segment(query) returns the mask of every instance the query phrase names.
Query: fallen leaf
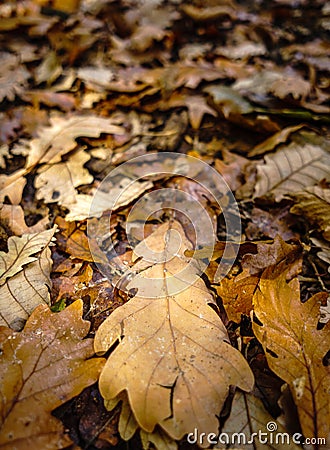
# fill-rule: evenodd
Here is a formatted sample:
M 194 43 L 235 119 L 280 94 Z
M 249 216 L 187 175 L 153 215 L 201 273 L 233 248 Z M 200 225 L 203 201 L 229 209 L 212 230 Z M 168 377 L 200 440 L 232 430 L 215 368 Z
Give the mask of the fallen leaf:
M 38 259 L 34 254 L 42 250 L 45 246 L 49 245 L 53 237 L 56 228 L 53 229 L 38 233 L 30 234 L 26 234 L 21 237 L 11 236 L 8 241 L 8 252 L 0 252 L 0 285 L 4 284 L 7 278 L 9 278 L 17 274 L 23 267 L 25 265 L 35 261 Z
M 10 101 L 14 101 L 16 96 L 17 95 L 21 95 L 26 87 L 28 78 L 30 77 L 29 72 L 25 68 L 20 62 L 19 58 L 15 55 L 7 52 L 0 52 L 0 103 L 6 98 Z
M 321 232 L 324 238 L 330 241 L 330 189 L 323 189 L 317 186 L 309 187 L 304 191 L 292 194 L 292 197 L 295 201 L 295 205 L 292 206 L 290 210 L 293 214 L 302 215 L 306 219 Z
M 10 175 L 0 175 L 0 202 L 4 202 L 7 196 L 11 202 L 16 205 L 21 202 L 23 190 L 26 184 L 26 180 L 23 176 L 25 173 L 25 168 L 17 171 Z
M 43 166 L 38 170 L 38 174 L 35 179 L 35 186 L 37 190 L 36 197 L 38 199 L 44 199 L 46 203 L 51 203 L 56 202 L 60 204 L 64 203 L 67 205 L 75 202 L 76 197 L 78 194 L 75 188 L 84 184 L 91 184 L 93 181 L 93 176 L 89 173 L 87 169 L 82 166 L 90 159 L 90 155 L 82 149 L 73 154 L 67 161 L 52 165 L 48 165 Z
M 183 4 L 181 6 L 181 10 L 188 16 L 197 22 L 201 22 L 213 20 L 217 19 L 217 20 L 226 18 L 230 18 L 234 20 L 236 16 L 236 11 L 231 7 L 233 3 L 229 1 L 227 5 L 219 5 L 213 6 L 207 5 L 207 7 L 203 8 L 196 7 L 195 5 Z
M 28 317 L 35 307 L 42 303 L 49 304 L 50 300 L 49 289 L 51 285 L 50 276 L 52 263 L 50 248 L 55 230 L 53 229 L 34 234 L 26 234 L 21 237 L 10 237 L 8 241 L 9 253 L 0 252 L 0 325 L 7 325 L 17 330 L 22 328 L 22 324 Z M 37 254 L 37 256 L 29 256 Z
M 215 159 L 215 167 L 217 171 L 221 174 L 231 190 L 236 191 L 243 183 L 243 177 L 244 169 L 248 162 L 247 159 L 239 155 L 230 152 L 226 150 L 222 150 L 222 160 L 218 159 L 219 158 Z
M 24 215 L 24 211 L 20 205 L 11 205 L 3 204 L 0 208 L 0 219 L 3 224 L 5 224 L 12 233 L 17 236 L 21 236 L 23 234 L 29 234 L 41 232 L 45 230 L 49 222 L 48 216 L 41 219 L 34 225 L 29 227 L 26 224 Z
M 240 274 L 234 277 L 222 279 L 220 285 L 215 288 L 222 301 L 229 320 L 240 323 L 242 314 L 249 316 L 252 309 L 252 299 L 258 285 L 259 277 L 255 275 L 251 275 L 248 269 L 244 269 Z
M 219 422 L 216 418 L 227 396 L 229 385 L 237 385 L 246 390 L 251 390 L 253 383 L 253 376 L 246 362 L 240 353 L 229 344 L 226 329 L 216 313 L 210 306 L 214 301 L 203 282 L 195 273 L 196 268 L 193 262 L 184 256 L 185 249 L 191 247 L 179 223 L 174 221 L 162 225 L 135 248 L 135 258 L 142 255 L 142 260 L 135 264 L 134 270 L 140 272 L 127 284 L 126 289 L 138 288 L 138 294 L 126 304 L 116 309 L 97 331 L 95 339 L 95 349 L 97 353 L 104 353 L 120 338 L 119 344 L 109 358 L 100 378 L 100 391 L 107 402 L 127 390 L 131 410 L 140 428 L 150 434 L 157 424 L 173 439 L 178 439 L 195 428 L 208 432 L 217 432 Z M 147 261 L 143 256 L 146 247 L 157 253 L 159 259 Z M 170 261 L 162 262 L 162 255 L 172 255 Z M 180 236 L 180 248 L 175 246 Z M 182 279 L 184 270 L 187 279 Z M 176 249 L 173 256 L 173 245 Z
M 251 104 L 246 100 L 236 91 L 230 87 L 222 85 L 211 85 L 204 89 L 212 98 L 214 103 L 222 112 L 225 118 L 228 119 L 230 115 L 242 115 L 247 114 L 253 112 L 253 108 Z
M 84 339 L 89 329 L 89 322 L 82 319 L 82 301 L 77 301 L 60 313 L 53 313 L 44 305 L 39 306 L 32 314 L 21 333 L 17 333 L 4 327 L 0 328 L 1 351 L 0 360 L 0 388 L 2 401 L 0 407 L 0 447 L 6 450 L 12 449 L 23 450 L 30 448 L 38 450 L 65 448 L 71 444 L 71 440 L 60 421 L 50 414 L 53 410 L 80 393 L 83 389 L 96 381 L 105 360 L 92 358 L 93 354 L 92 339 Z
M 257 156 L 273 150 L 281 143 L 285 143 L 290 135 L 295 132 L 302 128 L 305 125 L 296 125 L 298 126 L 287 127 L 279 131 L 257 145 L 249 152 L 249 157 Z
M 299 234 L 292 230 L 296 223 L 296 217 L 289 212 L 290 206 L 282 206 L 278 208 L 273 208 L 266 210 L 253 207 L 251 215 L 251 221 L 246 228 L 245 233 L 249 240 L 260 240 L 266 236 L 274 239 L 279 234 L 284 241 L 292 239 L 299 239 Z
M 307 143 L 304 145 L 298 145 L 292 141 L 292 143 L 265 157 L 265 163 L 257 165 L 257 180 L 254 194 L 254 198 L 272 194 L 277 202 L 289 194 L 301 191 L 306 187 L 316 184 L 324 178 L 330 178 L 330 154 L 321 147 Z
M 108 192 L 98 190 L 95 196 L 86 194 L 80 194 L 76 195 L 75 203 L 67 203 L 63 201 L 63 205 L 68 207 L 70 211 L 66 216 L 66 220 L 71 221 L 86 220 L 84 219 L 95 217 L 100 218 L 105 211 L 114 211 L 119 208 L 128 204 L 140 196 L 144 192 L 154 185 L 148 181 L 133 181 L 127 178 L 122 178 L 119 186 L 110 186 Z
M 303 304 L 300 301 L 300 291 L 298 278 L 294 278 L 290 283 L 286 283 L 286 274 L 282 273 L 275 280 L 272 274 L 272 269 L 266 269 L 259 283 L 259 287 L 253 298 L 254 312 L 260 323 L 253 322 L 254 333 L 264 348 L 270 368 L 289 385 L 292 394 L 297 407 L 302 431 L 306 437 L 328 437 L 330 420 L 329 385 L 330 377 L 329 368 L 323 365 L 323 358 L 328 351 L 330 344 L 329 336 L 330 322 L 321 330 L 317 330 L 320 313 L 318 294 Z
M 61 162 L 61 156 L 74 149 L 76 145 L 76 137 L 98 137 L 101 133 L 116 134 L 124 134 L 124 129 L 112 123 L 112 120 L 92 115 L 78 115 L 69 117 L 55 116 L 50 119 L 52 125 L 48 127 L 42 127 L 38 132 L 39 137 L 34 139 L 29 142 L 29 149 L 26 167 L 27 169 L 43 163 L 51 164 Z M 17 153 L 20 148 L 16 148 Z
M 243 446 L 247 450 L 259 450 L 263 449 L 282 450 L 299 450 L 301 447 L 294 443 L 291 436 L 284 427 L 273 418 L 265 408 L 261 400 L 253 395 L 237 391 L 234 398 L 229 418 L 227 419 L 218 439 L 219 443 L 224 445 L 229 444 L 228 448 L 234 448 L 238 446 Z M 268 439 L 262 442 L 258 438 L 260 432 L 267 433 Z M 271 427 L 274 423 L 274 432 L 271 439 L 267 425 Z
M 97 243 L 96 238 L 92 237 L 93 236 L 88 237 L 83 230 L 78 228 L 75 223 L 67 221 L 60 217 L 57 217 L 55 222 L 60 228 L 61 232 L 57 234 L 57 240 L 59 247 L 69 254 L 74 258 L 77 258 L 89 262 L 108 264 L 108 260 L 104 252 L 102 252 Z
M 292 278 L 300 273 L 302 268 L 302 253 L 303 247 L 299 244 L 287 244 L 278 234 L 275 238 L 273 244 L 261 242 L 257 244 L 257 254 L 245 254 L 242 259 L 242 268 L 248 268 L 251 274 L 252 275 L 260 273 L 262 270 L 272 266 L 278 272 L 289 269 L 288 273 L 288 277 Z

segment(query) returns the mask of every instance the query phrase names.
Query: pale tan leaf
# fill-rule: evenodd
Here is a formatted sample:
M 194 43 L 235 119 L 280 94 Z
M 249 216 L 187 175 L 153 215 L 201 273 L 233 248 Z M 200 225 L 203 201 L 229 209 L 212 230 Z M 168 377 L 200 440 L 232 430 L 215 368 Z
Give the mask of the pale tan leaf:
M 196 274 L 196 266 L 194 261 L 184 256 L 184 251 L 191 246 L 178 222 L 172 221 L 162 225 L 135 248 L 135 256 L 140 255 L 146 248 L 154 252 L 154 257 L 144 254 L 149 260 L 142 260 L 135 264 L 134 270 L 139 273 L 128 283 L 127 288 L 138 288 L 138 294 L 127 303 L 113 312 L 97 331 L 95 339 L 95 351 L 103 354 L 119 339 L 119 344 L 109 358 L 100 378 L 100 391 L 106 400 L 113 399 L 126 390 L 134 417 L 142 430 L 151 434 L 157 424 L 172 438 L 178 439 L 195 428 L 208 432 L 216 432 L 218 428 L 217 416 L 228 394 L 229 385 L 236 385 L 245 390 L 251 390 L 253 383 L 253 376 L 247 363 L 239 352 L 230 345 L 226 330 L 218 315 L 209 305 L 215 302 L 203 282 Z M 170 255 L 174 256 L 163 262 L 163 257 Z
M 305 191 L 295 193 L 291 197 L 295 200 L 296 204 L 289 211 L 298 215 L 303 215 L 312 225 L 317 227 L 319 231 L 321 231 L 325 239 L 330 240 L 330 189 L 323 189 L 317 186 L 307 188 Z
M 20 170 L 10 175 L 0 175 L 0 202 L 4 202 L 7 196 L 12 203 L 13 204 L 19 204 L 22 198 L 22 194 L 26 183 L 26 179 L 22 176 L 25 174 L 25 168 Z
M 292 437 L 280 423 L 275 420 L 266 410 L 261 400 L 251 394 L 249 394 L 237 391 L 234 398 L 230 415 L 221 431 L 218 442 L 224 445 L 229 444 L 228 448 L 239 447 L 243 446 L 247 450 L 264 450 L 268 449 L 281 450 L 297 450 L 302 448 L 292 441 Z M 275 427 L 272 436 L 273 442 L 271 442 L 270 433 L 266 427 L 268 424 Z M 259 431 L 263 433 L 262 442 L 258 439 Z M 265 436 L 269 437 L 266 443 L 263 438 Z M 252 433 L 256 433 L 254 437 Z
M 47 203 L 57 202 L 60 204 L 64 203 L 67 205 L 71 203 L 74 203 L 77 195 L 76 187 L 85 184 L 89 184 L 93 182 L 93 176 L 83 166 L 90 159 L 90 155 L 83 150 L 80 150 L 70 157 L 67 161 L 53 165 L 47 165 L 38 170 L 39 173 L 35 180 L 35 186 L 37 189 L 36 198 L 39 199 L 43 198 Z
M 96 381 L 104 362 L 101 358 L 92 358 L 93 354 L 92 339 L 84 339 L 89 329 L 90 323 L 82 319 L 83 301 L 77 301 L 60 313 L 53 313 L 44 305 L 40 305 L 33 313 L 21 333 L 14 332 L 5 327 L 0 328 L 1 353 L 0 358 L 0 448 L 4 450 L 43 450 L 47 449 L 54 450 L 66 447 L 71 444 L 71 439 L 65 431 L 62 423 L 51 414 L 53 410 L 80 393 L 85 388 Z
M 10 101 L 14 101 L 15 97 L 23 92 L 26 85 L 29 77 L 29 73 L 21 63 L 19 59 L 16 55 L 6 52 L 0 52 L 0 103 L 6 98 Z
M 0 285 L 3 285 L 7 279 L 17 274 L 23 267 L 25 265 L 37 260 L 39 257 L 33 256 L 51 243 L 56 227 L 39 233 L 30 234 L 26 234 L 21 237 L 11 236 L 8 241 L 8 252 L 0 252 Z
M 0 220 L 11 230 L 14 235 L 19 236 L 23 234 L 30 233 L 37 233 L 45 230 L 49 222 L 48 215 L 38 221 L 35 225 L 28 227 L 26 224 L 24 216 L 24 211 L 20 205 L 13 205 L 3 204 L 0 208 Z
M 286 283 L 286 274 L 282 273 L 279 277 L 273 278 L 271 269 L 266 269 L 259 283 L 259 287 L 253 298 L 254 311 L 261 324 L 253 323 L 253 329 L 256 336 L 264 348 L 270 368 L 281 378 L 288 383 L 297 407 L 301 426 L 305 437 L 327 438 L 329 432 L 330 418 L 329 386 L 330 378 L 329 367 L 323 366 L 323 359 L 330 347 L 329 321 L 322 330 L 317 330 L 320 313 L 319 295 L 315 295 L 302 305 L 300 298 L 299 280 L 295 277 L 290 283 Z
M 67 221 L 84 220 L 93 217 L 100 217 L 106 210 L 115 210 L 130 203 L 137 198 L 144 192 L 153 186 L 153 182 L 145 181 L 141 182 L 137 181 L 131 182 L 131 180 L 127 178 L 122 178 L 120 186 L 116 186 L 110 187 L 108 192 L 101 191 L 97 191 L 97 196 L 85 194 L 77 194 L 74 203 L 69 203 L 63 199 L 63 205 L 69 208 L 70 212 L 65 216 Z
M 270 195 L 274 196 L 276 201 L 281 200 L 286 195 L 303 190 L 304 188 L 315 184 L 324 178 L 330 178 L 330 153 L 318 146 L 307 143 L 301 146 L 293 142 L 291 144 L 280 149 L 275 153 L 265 156 L 265 164 L 261 164 L 257 166 L 257 180 L 255 188 L 254 197 L 261 197 L 265 195 Z
M 49 164 L 61 161 L 61 156 L 67 153 L 75 147 L 76 143 L 75 139 L 78 137 L 98 137 L 101 133 L 116 134 L 123 134 L 125 129 L 112 123 L 112 120 L 92 115 L 79 115 L 68 117 L 59 116 L 51 118 L 51 126 L 41 128 L 38 132 L 38 137 L 29 142 L 29 152 L 27 162 L 27 168 L 33 167 L 37 164 L 47 163 Z

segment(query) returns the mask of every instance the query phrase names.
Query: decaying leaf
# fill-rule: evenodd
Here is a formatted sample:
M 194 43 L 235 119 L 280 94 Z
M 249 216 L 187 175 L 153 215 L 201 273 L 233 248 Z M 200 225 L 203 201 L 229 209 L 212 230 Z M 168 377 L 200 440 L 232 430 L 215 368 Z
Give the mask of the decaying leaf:
M 301 427 L 305 436 L 327 438 L 329 432 L 330 416 L 329 388 L 330 376 L 329 367 L 324 366 L 323 359 L 329 349 L 330 343 L 329 334 L 330 322 L 321 330 L 316 330 L 320 315 L 319 297 L 317 294 L 302 305 L 300 301 L 300 291 L 298 278 L 294 278 L 290 283 L 286 283 L 286 274 L 284 273 L 274 279 L 271 269 L 266 269 L 259 283 L 259 287 L 253 298 L 254 311 L 260 323 L 253 323 L 253 329 L 256 336 L 264 348 L 270 368 L 281 378 L 289 384 L 298 411 Z
M 292 143 L 265 157 L 265 164 L 261 164 L 257 166 L 258 175 L 255 190 L 254 197 L 261 197 L 265 195 L 274 195 L 276 202 L 289 194 L 300 191 L 307 187 L 317 183 L 324 178 L 330 179 L 330 153 L 324 150 L 319 146 L 307 143 L 304 145 L 297 145 L 294 141 Z
M 70 157 L 68 161 L 52 165 L 43 166 L 39 169 L 39 173 L 35 180 L 35 186 L 38 190 L 36 195 L 37 199 L 44 198 L 47 203 L 57 202 L 61 205 L 64 201 L 66 205 L 74 203 L 77 194 L 76 187 L 85 184 L 89 184 L 93 182 L 93 176 L 89 174 L 88 170 L 83 167 L 86 162 L 89 161 L 90 157 L 84 150 L 80 150 Z
M 55 228 L 49 230 L 33 234 L 26 234 L 21 237 L 14 236 L 9 238 L 8 243 L 9 253 L 0 252 L 0 325 L 7 325 L 15 329 L 21 329 L 24 322 L 32 311 L 40 304 L 49 304 L 49 288 L 51 284 L 50 275 L 52 263 L 49 245 L 51 245 Z
M 253 395 L 237 391 L 234 398 L 229 418 L 227 419 L 219 437 L 219 443 L 225 445 L 227 444 L 226 448 L 235 448 L 243 446 L 244 449 L 251 450 L 263 450 L 267 449 L 278 450 L 298 450 L 300 447 L 292 441 L 292 438 L 281 424 L 275 421 L 273 417 L 267 412 L 261 400 Z M 274 425 L 275 432 L 273 436 L 273 443 L 269 437 L 266 441 L 261 442 L 258 438 L 259 430 L 270 435 L 269 430 L 266 428 L 267 424 Z
M 96 381 L 105 360 L 93 357 L 92 339 L 84 339 L 89 329 L 89 322 L 82 319 L 82 301 L 77 301 L 60 313 L 53 313 L 44 305 L 40 305 L 32 314 L 21 333 L 17 333 L 5 327 L 0 327 L 0 344 L 1 348 L 0 363 L 0 391 L 2 400 L 0 406 L 0 447 L 4 450 L 25 450 L 31 448 L 37 450 L 65 448 L 71 444 L 71 440 L 65 431 L 62 423 L 50 414 L 54 409 L 80 393 L 83 389 Z
M 317 186 L 313 186 L 306 189 L 306 190 L 292 195 L 295 201 L 295 205 L 291 207 L 291 212 L 298 215 L 303 215 L 310 223 L 318 228 L 322 232 L 324 239 L 330 240 L 330 189 L 323 189 Z
M 196 264 L 184 255 L 184 251 L 191 247 L 179 222 L 173 221 L 162 225 L 135 248 L 135 258 L 142 255 L 142 260 L 135 264 L 134 270 L 139 273 L 127 284 L 127 289 L 138 288 L 138 294 L 122 307 L 116 309 L 98 330 L 95 339 L 95 349 L 97 353 L 104 353 L 119 339 L 119 344 L 109 358 L 100 378 L 100 390 L 106 401 L 113 399 L 118 402 L 123 391 L 127 391 L 130 405 L 136 421 L 141 429 L 150 434 L 158 424 L 172 439 L 179 439 L 196 428 L 204 432 L 217 432 L 219 422 L 216 418 L 227 396 L 229 385 L 236 385 L 245 390 L 251 390 L 253 383 L 252 373 L 242 355 L 229 344 L 226 330 L 219 317 L 210 306 L 214 301 L 203 282 L 195 273 Z M 146 260 L 145 248 L 151 249 L 159 257 Z M 169 261 L 161 262 L 163 255 L 172 255 Z M 178 242 L 178 235 L 180 244 L 173 255 L 173 248 Z M 185 280 L 180 277 L 185 270 Z

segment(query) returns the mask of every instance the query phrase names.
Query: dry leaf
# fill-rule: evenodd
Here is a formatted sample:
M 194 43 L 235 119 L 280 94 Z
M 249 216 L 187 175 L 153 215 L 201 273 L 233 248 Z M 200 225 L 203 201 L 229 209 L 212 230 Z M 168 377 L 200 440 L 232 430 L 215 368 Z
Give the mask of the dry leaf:
M 27 234 L 36 233 L 44 231 L 49 222 L 48 215 L 38 221 L 34 226 L 28 227 L 25 222 L 24 213 L 23 208 L 19 205 L 9 205 L 5 204 L 0 207 L 0 220 L 11 230 L 14 235 L 19 236 L 23 234 Z
M 298 126 L 287 127 L 276 133 L 259 144 L 254 147 L 249 153 L 249 157 L 261 155 L 267 152 L 271 151 L 281 143 L 285 143 L 290 135 L 301 128 L 305 125 L 296 125 Z
M 52 165 L 47 165 L 39 169 L 38 174 L 35 180 L 35 186 L 37 189 L 36 198 L 39 199 L 44 198 L 46 203 L 58 202 L 60 204 L 64 203 L 67 205 L 75 202 L 77 192 L 75 188 L 84 184 L 91 184 L 93 181 L 93 176 L 89 174 L 88 170 L 83 167 L 86 162 L 90 160 L 90 155 L 83 150 L 79 150 L 74 154 L 65 162 Z
M 30 234 L 26 234 L 21 237 L 11 236 L 8 241 L 8 252 L 0 252 L 0 285 L 3 285 L 7 279 L 15 275 L 26 265 L 38 259 L 36 256 L 32 256 L 43 249 L 44 247 L 49 245 L 55 232 L 55 227 L 53 229 L 38 233 Z
M 31 448 L 35 450 L 54 449 L 64 448 L 71 444 L 71 440 L 65 431 L 62 423 L 50 414 L 54 409 L 77 395 L 86 387 L 94 383 L 97 379 L 104 362 L 102 358 L 92 359 L 93 354 L 92 339 L 84 339 L 89 329 L 89 322 L 82 319 L 82 301 L 77 301 L 60 313 L 53 313 L 44 305 L 39 306 L 33 313 L 20 334 L 3 327 L 0 328 L 1 353 L 0 358 L 0 390 L 2 400 L 0 406 L 0 447 L 4 450 L 27 450 Z
M 231 278 L 224 278 L 216 289 L 218 294 L 221 298 L 229 320 L 240 323 L 242 314 L 249 316 L 252 309 L 252 299 L 258 285 L 259 277 L 250 274 L 249 269 L 245 269 L 238 275 Z
M 67 221 L 60 217 L 57 217 L 55 223 L 60 227 L 61 231 L 57 236 L 57 240 L 59 247 L 68 253 L 74 258 L 80 259 L 84 261 L 107 264 L 108 260 L 105 254 L 100 249 L 94 237 L 90 237 L 88 238 L 84 231 L 78 228 L 75 223 Z
M 266 269 L 259 283 L 259 287 L 253 298 L 254 311 L 261 324 L 253 323 L 253 329 L 256 336 L 264 348 L 270 368 L 289 385 L 297 408 L 303 433 L 307 437 L 328 437 L 330 420 L 329 384 L 330 380 L 329 367 L 323 366 L 323 359 L 329 349 L 330 343 L 329 334 L 330 322 L 321 330 L 317 330 L 320 313 L 319 296 L 316 295 L 303 304 L 300 301 L 299 279 L 295 278 L 287 284 L 285 272 L 274 280 L 271 269 Z
M 22 328 L 22 324 L 28 317 L 35 307 L 42 303 L 49 304 L 50 299 L 49 294 L 49 289 L 51 285 L 50 276 L 52 262 L 49 246 L 51 244 L 55 229 L 53 229 L 34 234 L 26 234 L 21 237 L 10 237 L 8 241 L 9 253 L 0 252 L 0 325 L 7 325 L 17 330 Z M 39 253 L 37 256 L 30 256 Z
M 298 192 L 292 196 L 296 203 L 290 210 L 293 214 L 302 215 L 314 226 L 316 226 L 322 233 L 324 238 L 330 241 L 330 189 L 323 189 L 317 186 L 307 188 L 304 192 Z
M 22 196 L 23 190 L 26 184 L 26 180 L 23 176 L 25 173 L 25 169 L 22 169 L 10 175 L 0 175 L 0 202 L 4 202 L 7 196 L 11 202 L 16 205 L 20 203 Z
M 16 96 L 22 94 L 27 83 L 27 81 L 30 76 L 29 72 L 25 68 L 21 63 L 19 59 L 16 55 L 10 53 L 4 52 L 0 52 L 0 103 L 6 98 L 10 101 L 14 101 Z
M 71 221 L 78 221 L 93 217 L 100 217 L 106 211 L 113 211 L 127 205 L 140 196 L 144 192 L 152 187 L 153 183 L 146 181 L 141 182 L 137 181 L 132 182 L 129 178 L 122 178 L 119 186 L 110 186 L 108 192 L 101 191 L 97 191 L 96 196 L 85 194 L 77 194 L 75 203 L 66 204 L 63 200 L 63 205 L 68 207 L 70 211 L 66 216 L 66 220 Z
M 253 383 L 253 375 L 241 354 L 229 344 L 226 329 L 216 313 L 210 306 L 214 301 L 201 279 L 197 276 L 194 262 L 184 256 L 184 251 L 191 246 L 178 222 L 173 221 L 162 225 L 135 248 L 135 258 L 146 255 L 145 249 L 149 248 L 160 257 L 176 249 L 175 254 L 170 261 L 155 263 L 142 259 L 133 267 L 138 274 L 127 284 L 127 289 L 138 288 L 138 294 L 122 307 L 116 309 L 98 330 L 95 339 L 95 349 L 97 353 L 104 353 L 119 339 L 119 344 L 109 358 L 100 378 L 100 390 L 106 401 L 113 399 L 126 390 L 134 417 L 141 428 L 150 434 L 158 424 L 172 439 L 179 439 L 196 428 L 202 432 L 216 432 L 218 428 L 217 416 L 227 396 L 229 385 L 237 385 L 246 390 L 251 390 Z M 182 279 L 182 270 L 186 270 L 186 278 Z M 180 247 L 176 248 L 178 237 L 180 241 Z
M 237 391 L 234 398 L 230 415 L 221 431 L 220 437 L 221 439 L 220 444 L 227 444 L 226 439 L 228 439 L 229 448 L 240 446 L 244 446 L 244 450 L 264 450 L 268 449 L 277 450 L 299 450 L 301 447 L 294 443 L 291 436 L 281 424 L 275 421 L 271 415 L 266 411 L 262 401 L 253 395 Z M 261 442 L 258 438 L 259 430 L 263 433 L 267 433 L 268 440 Z M 271 442 L 270 433 L 265 426 L 275 424 L 273 435 L 273 442 Z M 255 438 L 253 435 L 255 432 Z
M 252 275 L 260 273 L 262 270 L 271 266 L 274 268 L 277 266 L 277 272 L 289 269 L 288 273 L 288 277 L 292 278 L 301 272 L 302 264 L 302 246 L 299 244 L 287 244 L 278 234 L 275 238 L 273 244 L 261 242 L 257 244 L 257 254 L 247 254 L 242 257 L 242 267 L 248 268 Z
M 85 116 L 70 116 L 72 117 L 55 116 L 51 118 L 51 126 L 41 128 L 38 132 L 39 137 L 34 139 L 29 142 L 29 150 L 27 162 L 27 168 L 34 167 L 35 165 L 44 163 L 51 164 L 56 163 L 61 161 L 61 156 L 67 153 L 75 147 L 76 143 L 75 139 L 78 137 L 98 137 L 101 133 L 116 134 L 124 134 L 124 129 L 112 123 L 111 119 L 104 118 L 93 115 L 87 115 Z M 19 152 L 19 147 L 15 150 Z
M 304 145 L 298 145 L 293 142 L 291 144 L 280 149 L 275 153 L 265 156 L 265 164 L 261 164 L 257 166 L 258 175 L 255 190 L 254 197 L 261 197 L 265 195 L 273 195 L 276 201 L 280 200 L 285 196 L 294 192 L 300 191 L 307 187 L 317 183 L 324 178 L 330 178 L 330 154 L 319 146 L 314 145 L 307 143 Z

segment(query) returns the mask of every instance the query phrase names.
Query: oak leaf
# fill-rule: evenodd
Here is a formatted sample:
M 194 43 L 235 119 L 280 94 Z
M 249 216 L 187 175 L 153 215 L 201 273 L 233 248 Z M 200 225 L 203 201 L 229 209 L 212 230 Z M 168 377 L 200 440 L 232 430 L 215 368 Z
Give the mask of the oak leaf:
M 229 385 L 236 385 L 245 390 L 251 390 L 253 383 L 253 375 L 241 354 L 229 344 L 226 329 L 211 305 L 215 303 L 202 280 L 198 277 L 194 261 L 184 256 L 184 251 L 191 246 L 179 222 L 173 221 L 162 225 L 135 248 L 134 259 L 142 257 L 133 268 L 138 273 L 127 285 L 127 289 L 138 289 L 137 295 L 122 307 L 116 309 L 97 331 L 95 339 L 95 349 L 97 353 L 104 353 L 119 339 L 119 344 L 109 358 L 101 375 L 99 384 L 101 392 L 107 403 L 127 390 L 130 405 L 136 421 L 141 429 L 151 434 L 158 424 L 171 438 L 178 439 L 195 428 L 204 432 L 217 432 L 219 422 L 216 418 L 228 394 Z M 147 248 L 156 253 L 148 260 L 143 257 Z M 162 258 L 171 254 L 171 258 L 162 263 Z
M 71 221 L 78 221 L 93 217 L 100 218 L 105 211 L 113 211 L 123 206 L 127 205 L 140 196 L 144 192 L 152 187 L 154 183 L 147 181 L 133 181 L 128 178 L 122 178 L 119 186 L 107 186 L 108 191 L 97 191 L 96 195 L 82 194 L 77 194 L 74 203 L 68 203 L 63 200 L 63 205 L 68 207 L 70 211 L 66 216 L 66 220 Z
M 322 232 L 324 239 L 330 240 L 330 189 L 323 189 L 317 186 L 307 188 L 305 191 L 295 193 L 292 196 L 296 203 L 290 210 L 293 213 L 299 215 L 303 215 L 310 223 L 318 228 Z
M 57 202 L 61 205 L 64 201 L 66 205 L 74 202 L 77 194 L 76 187 L 85 184 L 89 184 L 93 182 L 93 176 L 89 173 L 87 169 L 83 167 L 86 162 L 89 161 L 90 157 L 84 150 L 80 150 L 71 156 L 67 161 L 52 165 L 42 166 L 38 171 L 39 173 L 35 180 L 35 186 L 37 189 L 36 198 L 39 199 L 43 198 L 48 203 Z
M 3 204 L 0 208 L 0 220 L 11 230 L 14 235 L 19 236 L 23 234 L 30 234 L 39 232 L 44 231 L 49 221 L 48 215 L 40 220 L 35 224 L 29 227 L 25 222 L 24 211 L 20 205 L 13 205 Z
M 23 176 L 25 173 L 25 168 L 17 171 L 10 175 L 0 175 L 0 202 L 4 202 L 7 196 L 10 199 L 11 203 L 16 205 L 21 202 L 23 190 L 26 184 L 26 180 Z
M 300 191 L 307 187 L 317 183 L 324 178 L 330 178 L 330 153 L 319 146 L 308 143 L 300 145 L 294 142 L 265 157 L 265 163 L 257 165 L 257 180 L 255 188 L 254 197 L 261 197 L 265 195 L 272 195 L 278 201 L 282 199 L 286 195 Z
M 0 252 L 0 325 L 8 325 L 15 329 L 22 329 L 22 321 L 26 320 L 35 307 L 42 303 L 49 304 L 49 289 L 51 285 L 50 274 L 52 264 L 51 255 L 49 247 L 52 243 L 55 228 L 38 233 L 32 234 L 26 234 L 21 237 L 11 236 L 8 241 L 9 252 Z
M 0 391 L 2 400 L 0 406 L 0 447 L 4 450 L 25 450 L 31 448 L 38 450 L 64 448 L 71 444 L 71 440 L 65 431 L 62 423 L 50 414 L 53 410 L 80 393 L 83 389 L 96 381 L 105 360 L 93 357 L 92 339 L 84 339 L 89 329 L 90 323 L 82 319 L 82 301 L 77 301 L 60 313 L 53 313 L 44 305 L 40 305 L 32 314 L 21 333 L 17 333 L 5 327 L 0 327 L 0 344 L 1 348 L 0 363 Z
M 28 142 L 29 150 L 27 162 L 27 168 L 34 167 L 35 165 L 44 163 L 51 164 L 61 161 L 61 156 L 72 150 L 76 145 L 76 137 L 98 137 L 101 133 L 116 134 L 123 134 L 125 129 L 113 123 L 111 119 L 104 118 L 93 115 L 77 115 L 69 117 L 55 116 L 51 118 L 51 126 L 43 127 L 38 131 L 38 137 Z M 21 151 L 25 151 L 24 145 Z M 16 148 L 17 153 L 20 148 Z
M 218 294 L 221 298 L 229 320 L 240 323 L 242 314 L 249 316 L 252 309 L 252 299 L 258 285 L 259 277 L 255 275 L 251 275 L 248 269 L 245 268 L 239 275 L 231 278 L 224 278 L 216 289 Z
M 242 259 L 242 267 L 248 268 L 251 274 L 254 275 L 271 266 L 274 268 L 276 267 L 278 273 L 289 268 L 288 275 L 291 279 L 292 278 L 300 273 L 302 266 L 302 247 L 299 243 L 293 244 L 286 243 L 278 234 L 272 243 L 261 242 L 257 243 L 257 254 L 245 254 Z
M 329 389 L 330 375 L 329 368 L 323 365 L 323 359 L 329 349 L 330 343 L 329 335 L 330 323 L 328 322 L 322 330 L 317 330 L 320 313 L 320 302 L 317 294 L 302 305 L 300 298 L 299 280 L 295 277 L 290 283 L 286 283 L 286 274 L 284 273 L 274 279 L 272 275 L 272 269 L 267 269 L 263 274 L 256 292 L 253 298 L 254 311 L 259 322 L 253 324 L 254 333 L 264 348 L 270 368 L 281 378 L 288 383 L 298 410 L 300 422 L 304 435 L 310 437 L 327 437 L 329 432 L 330 416 Z

